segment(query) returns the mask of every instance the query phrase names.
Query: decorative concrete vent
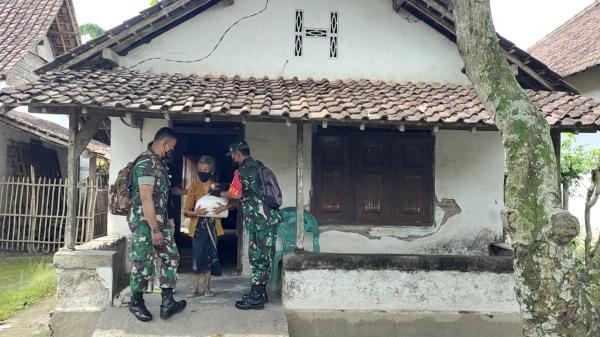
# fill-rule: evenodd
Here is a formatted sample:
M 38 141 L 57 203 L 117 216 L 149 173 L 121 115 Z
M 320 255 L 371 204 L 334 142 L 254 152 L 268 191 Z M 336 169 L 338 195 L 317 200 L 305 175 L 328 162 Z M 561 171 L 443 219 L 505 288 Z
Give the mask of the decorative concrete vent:
M 309 28 L 304 26 L 304 14 L 302 10 L 296 10 L 295 15 L 295 32 L 294 55 L 299 57 L 303 55 L 303 46 L 304 38 L 314 38 L 329 39 L 329 58 L 338 58 L 338 12 L 330 12 L 330 20 L 328 28 Z

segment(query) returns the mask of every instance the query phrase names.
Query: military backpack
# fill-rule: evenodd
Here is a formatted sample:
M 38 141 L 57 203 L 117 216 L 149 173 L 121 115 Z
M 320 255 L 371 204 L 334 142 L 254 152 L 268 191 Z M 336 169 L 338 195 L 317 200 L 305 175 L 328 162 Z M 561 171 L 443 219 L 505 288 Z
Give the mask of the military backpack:
M 117 215 L 128 215 L 131 207 L 131 196 L 130 192 L 133 174 L 133 170 L 140 157 L 137 157 L 134 161 L 130 162 L 124 167 L 118 173 L 115 183 L 110 186 L 110 200 L 109 209 L 112 214 Z
M 264 193 L 264 198 L 263 203 L 269 208 L 275 210 L 280 208 L 282 204 L 282 193 L 275 175 L 272 170 L 265 166 L 262 162 L 258 162 L 258 172 L 261 180 L 263 193 Z

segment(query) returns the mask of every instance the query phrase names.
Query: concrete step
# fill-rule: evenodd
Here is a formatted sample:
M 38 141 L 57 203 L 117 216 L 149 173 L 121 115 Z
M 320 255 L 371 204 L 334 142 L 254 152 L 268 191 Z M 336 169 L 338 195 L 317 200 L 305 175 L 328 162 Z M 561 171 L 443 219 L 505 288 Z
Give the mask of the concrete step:
M 185 336 L 212 337 L 253 337 L 257 336 L 280 337 L 288 337 L 288 328 L 284 311 L 280 299 L 274 298 L 266 306 L 264 310 L 241 311 L 234 307 L 234 302 L 240 298 L 242 293 L 247 291 L 249 282 L 248 278 L 233 276 L 227 276 L 212 279 L 216 297 L 198 297 L 191 299 L 187 299 L 188 305 L 184 311 L 165 321 L 159 318 L 160 297 L 158 293 L 145 295 L 146 305 L 155 318 L 150 322 L 146 323 L 138 321 L 131 315 L 126 307 L 111 307 L 102 314 L 98 322 L 93 337 L 181 337 Z M 185 274 L 180 277 L 175 295 L 175 299 L 182 299 L 191 288 L 192 280 L 192 274 Z

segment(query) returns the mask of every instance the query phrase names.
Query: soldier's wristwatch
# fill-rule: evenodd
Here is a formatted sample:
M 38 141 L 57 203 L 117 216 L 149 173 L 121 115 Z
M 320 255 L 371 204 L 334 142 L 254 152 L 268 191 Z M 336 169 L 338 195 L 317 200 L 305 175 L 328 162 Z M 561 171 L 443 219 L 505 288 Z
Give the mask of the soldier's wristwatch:
M 158 227 L 154 227 L 153 229 L 152 227 L 152 232 L 155 233 L 159 233 L 160 231 Z

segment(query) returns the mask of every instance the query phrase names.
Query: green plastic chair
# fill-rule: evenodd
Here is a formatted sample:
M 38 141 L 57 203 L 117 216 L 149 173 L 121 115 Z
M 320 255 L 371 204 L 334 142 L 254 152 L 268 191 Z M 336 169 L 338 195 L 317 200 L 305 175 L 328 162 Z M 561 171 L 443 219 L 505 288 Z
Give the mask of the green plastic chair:
M 285 252 L 289 252 L 295 250 L 296 236 L 296 207 L 287 207 L 289 208 L 279 209 L 283 219 L 282 223 L 278 227 L 277 234 L 281 241 L 282 245 L 282 250 L 276 251 L 273 259 L 272 270 L 270 280 L 273 287 L 279 286 L 281 279 L 282 257 Z M 304 211 L 304 229 L 305 233 L 311 233 L 313 239 L 312 242 L 312 252 L 320 252 L 319 239 L 319 227 L 316 219 L 309 211 Z

